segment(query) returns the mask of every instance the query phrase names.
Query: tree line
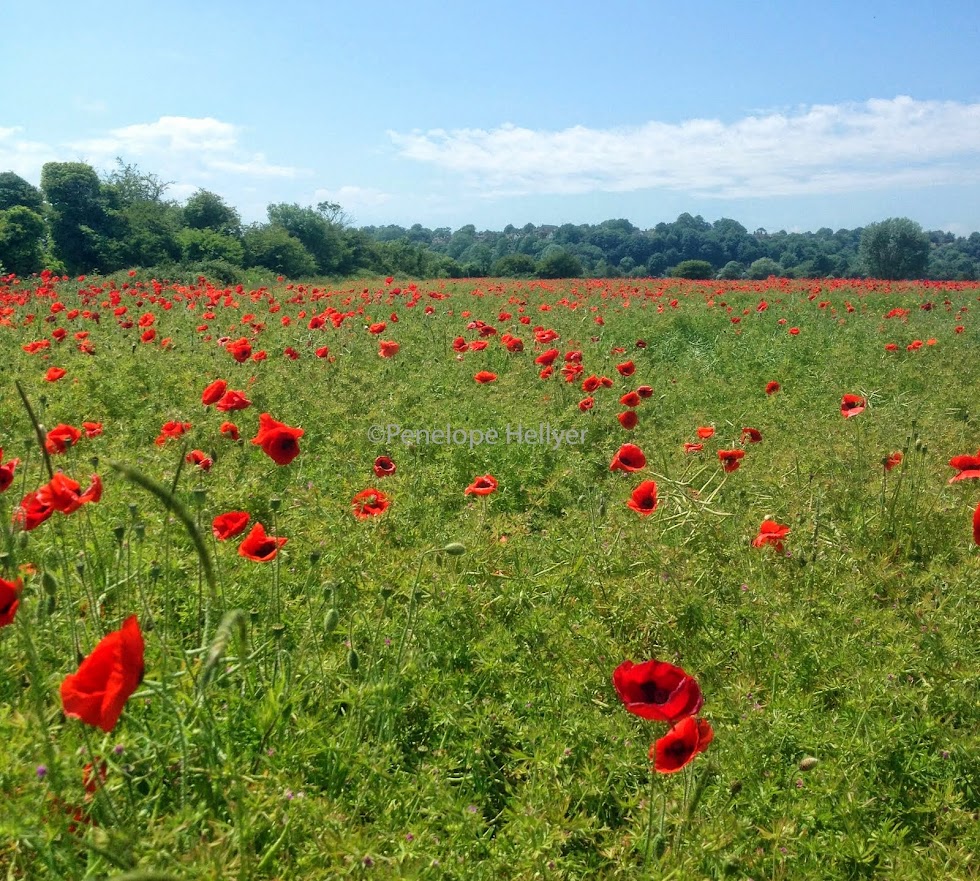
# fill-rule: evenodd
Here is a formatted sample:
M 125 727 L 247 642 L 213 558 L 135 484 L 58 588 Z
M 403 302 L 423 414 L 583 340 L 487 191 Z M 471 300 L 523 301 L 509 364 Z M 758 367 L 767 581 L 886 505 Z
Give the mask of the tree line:
M 607 277 L 766 278 L 770 276 L 980 279 L 980 232 L 964 237 L 941 231 L 925 231 L 909 218 L 891 218 L 854 230 L 821 228 L 815 232 L 749 231 L 736 220 L 723 218 L 712 223 L 688 213 L 644 231 L 623 218 L 588 224 L 506 226 L 502 231 L 479 231 L 471 224 L 457 229 L 391 225 L 354 227 L 337 203 L 323 202 L 311 207 L 288 202 L 268 205 L 266 222 L 244 224 L 237 210 L 217 194 L 201 188 L 182 204 L 165 196 L 170 184 L 119 159 L 114 169 L 101 175 L 85 162 L 47 163 L 42 169 L 39 189 L 12 171 L 0 173 L 0 271 L 26 276 L 44 269 L 70 274 L 107 273 L 138 266 L 160 277 L 179 278 L 203 274 L 230 283 L 239 281 L 247 269 L 258 268 L 293 278 L 321 276 L 344 277 L 367 273 L 438 277 Z

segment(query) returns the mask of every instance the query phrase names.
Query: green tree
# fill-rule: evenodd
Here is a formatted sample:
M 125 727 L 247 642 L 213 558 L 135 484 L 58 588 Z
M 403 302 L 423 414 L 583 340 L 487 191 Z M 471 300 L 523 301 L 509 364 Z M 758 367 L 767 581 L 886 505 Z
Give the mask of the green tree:
M 670 277 L 702 280 L 714 278 L 715 271 L 710 262 L 703 260 L 685 260 L 670 269 L 669 272 Z
M 580 278 L 583 274 L 583 267 L 579 258 L 561 248 L 554 248 L 542 257 L 537 266 L 537 273 L 540 278 L 552 279 L 571 278 Z
M 189 197 L 183 208 L 184 223 L 192 229 L 206 229 L 238 238 L 242 235 L 241 219 L 237 210 L 226 204 L 222 197 L 208 190 L 201 189 Z
M 180 248 L 181 259 L 185 262 L 200 262 L 206 260 L 222 260 L 237 266 L 244 265 L 244 248 L 240 240 L 230 235 L 221 233 L 212 229 L 183 228 L 177 235 L 176 239 Z
M 773 276 L 780 277 L 783 272 L 783 267 L 777 262 L 771 258 L 767 257 L 763 257 L 752 262 L 748 268 L 746 275 L 749 279 L 760 280 Z
M 43 268 L 43 255 L 45 231 L 44 219 L 38 213 L 23 205 L 17 205 L 0 212 L 0 264 L 8 271 L 23 277 L 39 271 Z
M 41 192 L 27 181 L 12 171 L 0 173 L 0 211 L 5 211 L 16 206 L 22 206 L 28 208 L 36 213 L 41 214 L 43 201 Z
M 316 272 L 317 266 L 314 258 L 299 239 L 292 235 L 283 227 L 271 224 L 249 226 L 244 232 L 244 243 L 248 266 L 260 266 L 275 272 L 292 278 L 313 276 Z
M 524 254 L 508 254 L 495 261 L 491 268 L 491 274 L 496 277 L 518 277 L 534 275 L 537 266 L 536 262 L 531 256 Z
M 317 272 L 330 275 L 342 272 L 348 263 L 350 255 L 344 231 L 340 206 L 335 203 L 321 202 L 315 208 L 283 203 L 269 205 L 267 211 L 270 223 L 284 229 L 303 244 L 305 248 L 314 258 Z
M 102 270 L 108 267 L 107 253 L 111 221 L 104 202 L 100 181 L 93 167 L 83 163 L 63 163 L 53 162 L 43 165 L 41 175 L 41 189 L 50 207 L 50 230 L 56 258 L 60 258 L 71 274 Z
M 744 278 L 746 273 L 746 267 L 740 262 L 732 260 L 728 262 L 718 273 L 716 277 L 723 280 L 734 280 Z
M 871 224 L 862 231 L 859 249 L 860 258 L 865 269 L 870 276 L 886 279 L 911 279 L 925 277 L 929 255 L 929 241 L 919 224 L 907 218 L 892 218 Z

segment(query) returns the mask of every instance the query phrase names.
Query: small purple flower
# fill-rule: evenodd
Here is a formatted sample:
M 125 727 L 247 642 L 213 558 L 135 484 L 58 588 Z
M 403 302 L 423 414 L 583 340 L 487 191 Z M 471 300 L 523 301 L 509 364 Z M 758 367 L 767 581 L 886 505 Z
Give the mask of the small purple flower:
M 374 866 L 374 862 L 373 858 L 369 855 L 365 855 L 362 860 L 362 863 L 365 868 L 370 868 Z
M 116 756 L 121 756 L 125 749 L 123 744 L 118 744 L 114 746 L 113 751 Z
M 36 775 L 38 780 L 44 780 L 47 775 L 48 770 L 46 765 L 41 764 L 37 766 L 36 771 Z

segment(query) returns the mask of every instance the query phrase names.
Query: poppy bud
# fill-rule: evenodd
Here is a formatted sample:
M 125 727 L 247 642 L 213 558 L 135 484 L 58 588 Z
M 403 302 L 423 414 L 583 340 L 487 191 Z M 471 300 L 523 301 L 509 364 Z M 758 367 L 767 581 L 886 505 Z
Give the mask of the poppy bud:
M 451 542 L 442 548 L 442 552 L 446 553 L 453 556 L 459 556 L 465 554 L 466 550 L 465 546 L 459 542 Z
M 27 547 L 29 540 L 29 533 L 26 531 L 21 531 L 18 535 L 18 541 L 19 549 L 23 550 Z
M 351 649 L 348 655 L 347 661 L 348 665 L 351 670 L 356 672 L 359 666 L 359 657 L 357 653 L 354 649 Z
M 819 762 L 818 758 L 811 756 L 806 756 L 799 762 L 799 769 L 804 772 L 813 769 Z
M 198 506 L 202 506 L 205 500 L 207 489 L 201 486 L 195 486 L 191 492 L 195 502 Z
M 58 583 L 56 577 L 46 570 L 42 575 L 42 589 L 47 596 L 52 598 L 56 596 L 58 588 Z
M 394 593 L 394 588 L 388 585 L 385 586 L 380 589 L 380 594 L 383 600 L 388 600 Z
M 282 500 L 278 497 L 274 497 L 269 500 L 269 504 L 270 508 L 273 512 L 278 512 L 281 508 Z
M 76 570 L 79 575 L 83 575 L 85 568 L 85 559 L 83 553 L 79 553 L 76 559 L 75 566 Z
M 321 552 L 318 550 L 314 550 L 309 553 L 308 558 L 311 565 L 314 565 L 318 563 L 321 557 Z
M 335 629 L 339 622 L 339 611 L 335 608 L 331 608 L 325 617 L 324 622 L 324 635 L 330 635 Z
M 161 566 L 157 563 L 153 562 L 150 567 L 149 571 L 150 577 L 153 582 L 156 582 L 159 578 L 161 574 L 162 570 Z
M 133 530 L 136 536 L 137 540 L 142 541 L 145 536 L 145 524 L 141 522 L 134 524 Z
M 112 530 L 114 536 L 117 542 L 121 543 L 123 539 L 125 534 L 126 528 L 124 524 L 116 524 Z

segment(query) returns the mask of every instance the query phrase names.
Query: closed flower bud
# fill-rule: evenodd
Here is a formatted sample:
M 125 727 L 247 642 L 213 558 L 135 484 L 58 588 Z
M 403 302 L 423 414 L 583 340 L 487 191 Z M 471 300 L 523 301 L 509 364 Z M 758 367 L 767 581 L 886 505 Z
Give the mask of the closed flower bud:
M 817 758 L 812 756 L 806 756 L 799 762 L 799 769 L 804 772 L 812 769 L 821 761 Z
M 335 629 L 339 622 L 339 611 L 335 608 L 331 608 L 326 614 L 324 622 L 324 634 L 327 635 L 331 634 Z
M 56 596 L 58 588 L 58 583 L 56 577 L 46 570 L 42 575 L 42 588 L 44 592 L 48 597 L 52 597 Z
M 451 542 L 442 548 L 442 552 L 455 556 L 459 556 L 465 554 L 466 550 L 465 546 L 459 542 Z
M 354 649 L 350 649 L 347 660 L 349 668 L 353 671 L 357 671 L 359 664 L 359 657 L 357 653 Z

